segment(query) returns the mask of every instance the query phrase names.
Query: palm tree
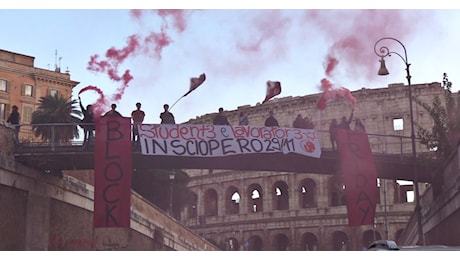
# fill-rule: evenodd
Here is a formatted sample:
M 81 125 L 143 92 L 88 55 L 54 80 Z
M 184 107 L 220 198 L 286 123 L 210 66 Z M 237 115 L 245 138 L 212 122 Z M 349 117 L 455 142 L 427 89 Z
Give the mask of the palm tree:
M 78 125 L 81 121 L 80 117 L 82 112 L 78 108 L 77 101 L 66 98 L 61 95 L 50 95 L 40 98 L 39 102 L 40 104 L 37 110 L 32 113 L 32 119 L 31 124 L 36 137 L 40 136 L 42 140 L 47 141 L 49 140 L 52 143 L 63 141 L 68 141 L 74 138 L 79 138 Z

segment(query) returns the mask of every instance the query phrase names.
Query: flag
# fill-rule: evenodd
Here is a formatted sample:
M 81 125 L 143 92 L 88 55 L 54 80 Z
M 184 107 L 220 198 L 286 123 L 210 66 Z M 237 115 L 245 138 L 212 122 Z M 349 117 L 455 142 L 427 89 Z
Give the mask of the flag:
M 266 102 L 275 96 L 279 95 L 281 92 L 281 85 L 279 81 L 267 81 L 267 87 L 266 96 L 262 104 Z
M 345 187 L 345 193 L 348 215 L 349 226 L 369 225 L 373 224 L 376 210 L 378 190 L 377 185 L 377 172 L 375 164 L 367 134 L 363 132 L 359 132 L 342 129 L 337 129 L 337 144 L 338 148 L 341 172 Z
M 206 77 L 205 72 L 198 77 L 194 77 L 190 79 L 190 87 L 189 91 L 185 94 L 182 96 L 184 97 L 191 93 L 191 92 L 197 88 L 206 80 Z

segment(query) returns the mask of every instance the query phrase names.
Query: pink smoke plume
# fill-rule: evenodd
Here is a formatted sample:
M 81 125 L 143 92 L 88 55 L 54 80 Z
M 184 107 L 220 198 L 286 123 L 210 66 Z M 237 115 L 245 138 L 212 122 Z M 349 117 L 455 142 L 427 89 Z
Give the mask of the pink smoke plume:
M 173 21 L 173 26 L 178 32 L 182 32 L 185 31 L 186 26 L 185 11 L 180 9 L 171 9 L 149 10 L 141 10 L 137 9 L 135 10 L 131 10 L 131 16 L 138 20 L 141 20 L 144 13 L 148 12 L 152 12 L 157 15 L 161 17 L 165 26 L 168 27 L 168 18 L 171 17 Z
M 186 27 L 183 10 L 156 10 L 155 13 L 162 18 L 163 22 L 160 28 L 160 32 L 151 32 L 144 38 L 140 35 L 135 34 L 128 37 L 126 46 L 120 49 L 113 47 L 106 51 L 105 55 L 105 59 L 101 59 L 100 55 L 96 54 L 91 56 L 87 68 L 88 70 L 99 73 L 106 73 L 111 80 L 120 84 L 115 93 L 107 100 L 103 93 L 98 87 L 92 86 L 88 86 L 82 89 L 79 94 L 88 90 L 96 90 L 100 96 L 95 107 L 102 109 L 112 103 L 121 100 L 126 89 L 133 78 L 129 69 L 126 69 L 123 74 L 119 74 L 119 66 L 128 58 L 141 54 L 150 54 L 153 49 L 154 58 L 161 60 L 161 55 L 164 48 L 173 42 L 167 33 L 168 28 L 167 17 L 173 17 L 175 29 L 180 32 L 184 31 Z M 142 14 L 142 10 L 134 10 L 130 13 L 135 19 L 140 19 Z
M 276 52 L 278 54 L 284 50 L 285 50 L 286 39 L 283 39 L 283 37 L 286 33 L 291 22 L 290 18 L 284 17 L 280 14 L 281 10 L 272 10 L 266 11 L 263 15 L 259 15 L 254 17 L 251 23 L 251 27 L 253 27 L 256 31 L 253 33 L 251 33 L 251 39 L 243 44 L 242 40 L 237 40 L 236 44 L 237 49 L 246 53 L 250 53 L 257 54 L 262 50 L 263 45 L 273 45 L 272 47 Z
M 410 33 L 414 31 L 414 26 L 412 21 L 416 21 L 417 13 L 404 13 L 400 10 L 364 10 L 351 12 L 343 11 L 327 11 L 316 10 L 305 12 L 305 20 L 316 23 L 325 35 L 333 41 L 326 58 L 325 73 L 328 79 L 325 78 L 321 80 L 320 88 L 323 93 L 317 105 L 318 109 L 323 110 L 328 102 L 339 99 L 344 100 L 353 106 L 357 102 L 347 88 L 334 86 L 330 80 L 334 75 L 335 71 L 340 63 L 347 76 L 358 78 L 362 78 L 369 80 L 376 77 L 376 57 L 373 51 L 373 45 L 380 37 L 391 36 L 402 38 L 407 37 Z M 332 15 L 344 22 L 336 24 L 336 19 L 331 19 Z
M 321 89 L 323 93 L 318 101 L 317 106 L 318 109 L 323 110 L 326 108 L 328 103 L 335 100 L 345 100 L 349 104 L 353 106 L 356 104 L 356 100 L 351 93 L 349 89 L 342 87 L 334 87 L 332 83 L 328 79 L 324 78 L 321 81 Z M 325 68 L 325 72 L 327 76 L 331 76 L 332 72 L 339 63 L 336 57 L 328 56 Z
M 93 110 L 94 114 L 98 117 L 102 115 L 104 111 L 105 107 L 107 107 L 109 106 L 109 102 L 105 99 L 105 97 L 103 93 L 98 87 L 89 85 L 89 86 L 83 88 L 78 92 L 78 96 L 79 95 L 84 92 L 89 90 L 93 90 L 97 92 L 99 94 L 99 98 L 97 100 L 95 104 L 93 104 Z

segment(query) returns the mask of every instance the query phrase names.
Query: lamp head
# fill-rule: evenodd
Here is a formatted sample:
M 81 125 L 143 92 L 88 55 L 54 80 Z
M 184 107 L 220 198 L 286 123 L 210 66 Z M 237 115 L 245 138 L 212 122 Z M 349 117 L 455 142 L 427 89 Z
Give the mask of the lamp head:
M 380 62 L 380 68 L 378 72 L 378 75 L 384 76 L 385 75 L 389 75 L 389 71 L 387 69 L 385 65 L 385 59 L 384 61 L 383 56 L 379 62 Z

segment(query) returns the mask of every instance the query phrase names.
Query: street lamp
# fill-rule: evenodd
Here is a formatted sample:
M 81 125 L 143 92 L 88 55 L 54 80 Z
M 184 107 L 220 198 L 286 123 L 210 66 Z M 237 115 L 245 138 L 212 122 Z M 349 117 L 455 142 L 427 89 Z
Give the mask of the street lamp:
M 173 204 L 173 183 L 175 178 L 175 174 L 174 171 L 170 171 L 169 173 L 170 187 L 169 205 L 169 215 L 172 216 L 173 214 L 173 208 L 172 210 Z
M 376 42 L 374 46 L 374 51 L 376 55 L 380 57 L 380 68 L 377 75 L 388 75 L 389 73 L 386 67 L 384 57 L 390 57 L 392 53 L 398 55 L 406 65 L 406 76 L 408 83 L 410 110 L 411 139 L 412 147 L 413 170 L 413 174 L 415 190 L 415 198 L 416 202 L 415 211 L 417 215 L 417 224 L 419 240 L 423 245 L 425 244 L 424 239 L 422 226 L 421 211 L 419 196 L 418 181 L 418 175 L 416 171 L 416 146 L 415 141 L 414 122 L 412 101 L 411 82 L 411 77 L 409 68 L 411 63 L 408 63 L 407 54 L 405 46 L 397 39 L 390 37 L 383 37 Z M 402 47 L 404 51 L 404 56 L 396 52 L 390 51 L 388 47 L 384 46 L 376 47 L 380 42 L 385 40 L 398 42 Z

